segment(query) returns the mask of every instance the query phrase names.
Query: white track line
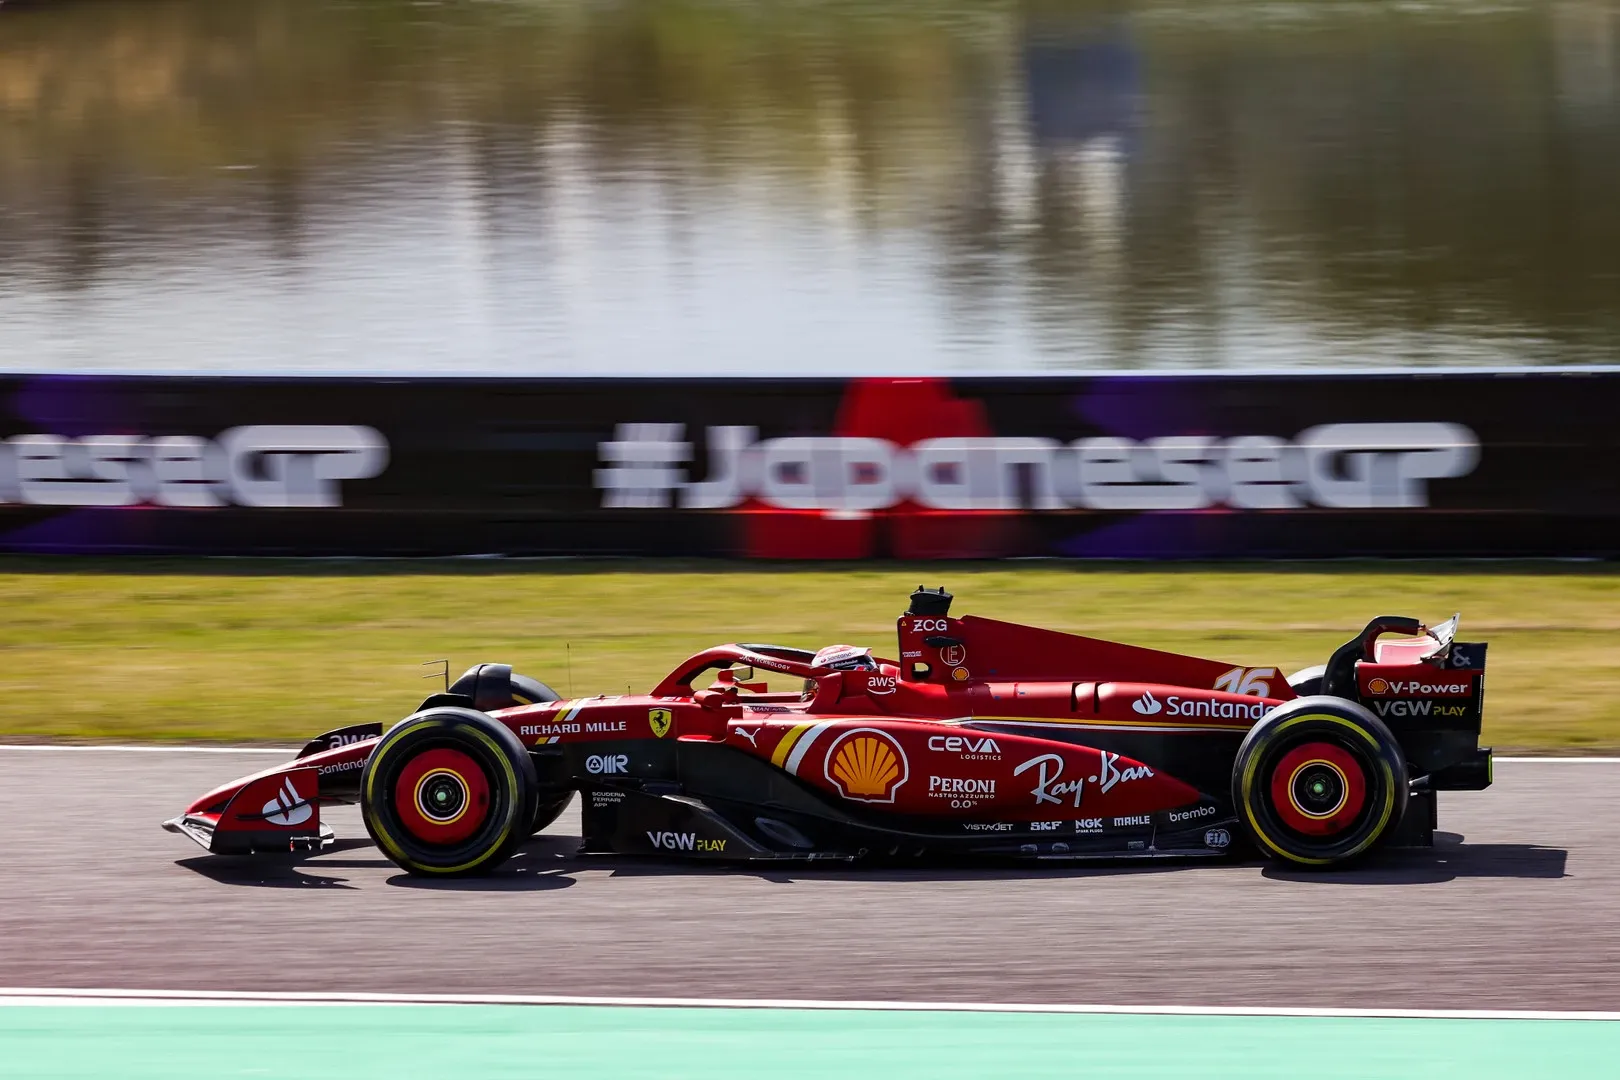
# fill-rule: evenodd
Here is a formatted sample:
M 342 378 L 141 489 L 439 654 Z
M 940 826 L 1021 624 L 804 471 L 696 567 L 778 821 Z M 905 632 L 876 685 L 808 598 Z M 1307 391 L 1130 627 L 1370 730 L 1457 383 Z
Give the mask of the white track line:
M 1102 1015 L 1237 1016 L 1259 1017 L 1564 1020 L 1620 1022 L 1620 1012 L 1517 1010 L 1444 1010 L 1221 1006 L 1117 1005 L 760 999 L 562 996 L 558 995 L 517 995 L 190 991 L 102 989 L 0 988 L 0 1005 L 44 1004 L 67 1005 L 141 1004 L 158 1005 L 283 1005 L 316 1004 L 608 1006 L 666 1008 L 792 1009 L 830 1011 L 930 1011 Z
M 0 751 L 93 751 L 139 753 L 206 753 L 229 754 L 274 754 L 290 757 L 298 752 L 298 748 L 236 747 L 229 746 L 139 745 L 57 744 L 41 743 L 37 744 L 0 744 Z

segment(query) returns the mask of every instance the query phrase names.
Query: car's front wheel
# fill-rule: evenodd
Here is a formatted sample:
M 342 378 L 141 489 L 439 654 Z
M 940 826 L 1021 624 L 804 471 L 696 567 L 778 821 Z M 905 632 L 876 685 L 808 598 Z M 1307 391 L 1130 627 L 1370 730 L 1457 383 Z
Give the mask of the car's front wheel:
M 441 707 L 422 711 L 397 723 L 383 737 L 369 758 L 361 780 L 361 813 L 368 832 L 388 857 L 413 875 L 444 876 L 486 873 L 511 855 L 529 836 L 537 813 L 537 782 L 534 766 L 527 751 L 509 728 L 479 711 L 456 707 Z
M 1369 852 L 1400 823 L 1408 798 L 1408 778 L 1402 749 L 1384 724 L 1361 705 L 1335 697 L 1315 696 L 1297 699 L 1277 708 L 1253 727 L 1238 750 L 1233 773 L 1233 798 L 1243 830 L 1263 854 L 1301 867 L 1324 868 L 1345 864 Z

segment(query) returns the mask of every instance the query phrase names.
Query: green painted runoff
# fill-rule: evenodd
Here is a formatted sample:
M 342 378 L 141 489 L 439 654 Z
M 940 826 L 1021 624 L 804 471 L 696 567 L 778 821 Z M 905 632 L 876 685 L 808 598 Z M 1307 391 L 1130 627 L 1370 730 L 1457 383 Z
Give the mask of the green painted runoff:
M 706 1080 L 825 1077 L 921 1080 L 1074 1076 L 1148 1078 L 1367 1080 L 1390 1077 L 1458 1078 L 1610 1076 L 1620 1053 L 1620 1023 L 1609 1021 L 1262 1017 L 568 1006 L 185 1005 L 171 1006 L 0 1006 L 0 1075 L 18 1080 L 113 1077 L 176 1080 L 268 1077 L 284 1080 L 477 1077 L 699 1078 Z

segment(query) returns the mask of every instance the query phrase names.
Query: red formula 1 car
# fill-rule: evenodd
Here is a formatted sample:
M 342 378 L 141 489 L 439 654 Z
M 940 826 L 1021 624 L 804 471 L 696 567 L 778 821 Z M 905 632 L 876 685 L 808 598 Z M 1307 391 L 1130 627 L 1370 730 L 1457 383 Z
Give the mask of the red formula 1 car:
M 1216 856 L 1248 846 L 1271 858 L 1316 868 L 1342 864 L 1383 843 L 1431 844 L 1439 790 L 1481 790 L 1491 783 L 1491 751 L 1478 747 L 1486 645 L 1454 642 L 1456 618 L 1432 628 L 1401 617 L 1378 617 L 1320 667 L 1283 679 L 1275 667 L 1244 667 L 975 617 L 952 618 L 948 592 L 918 588 L 900 619 L 897 661 L 846 645 L 809 650 L 762 644 L 722 644 L 687 659 L 648 694 L 567 700 L 502 664 L 479 664 L 399 723 L 362 725 L 321 734 L 292 761 L 209 792 L 165 826 L 220 854 L 318 849 L 332 838 L 319 813 L 325 803 L 359 802 L 369 834 L 392 860 L 413 874 L 444 875 L 488 872 L 582 794 L 582 852 L 742 861 L 962 856 L 1044 860 Z M 759 672 L 791 679 L 791 692 L 771 692 Z

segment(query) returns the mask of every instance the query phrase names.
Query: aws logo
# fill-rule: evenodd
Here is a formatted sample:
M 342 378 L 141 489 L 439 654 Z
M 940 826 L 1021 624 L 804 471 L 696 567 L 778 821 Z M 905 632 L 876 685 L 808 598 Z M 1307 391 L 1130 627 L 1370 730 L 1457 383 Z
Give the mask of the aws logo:
M 876 729 L 858 728 L 844 733 L 830 745 L 826 760 L 825 775 L 842 796 L 851 800 L 878 803 L 893 803 L 898 789 L 909 779 L 909 763 L 903 748 L 893 737 Z
M 897 683 L 895 675 L 875 675 L 868 677 L 867 692 L 872 695 L 886 695 L 895 693 Z

